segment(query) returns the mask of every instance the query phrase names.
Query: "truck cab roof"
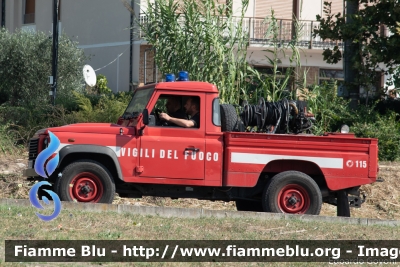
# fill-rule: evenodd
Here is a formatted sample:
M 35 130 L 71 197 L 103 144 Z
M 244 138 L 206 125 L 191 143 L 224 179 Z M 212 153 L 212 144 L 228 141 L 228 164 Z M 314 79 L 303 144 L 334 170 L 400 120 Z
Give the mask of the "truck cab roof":
M 145 86 L 138 88 L 138 90 L 156 86 L 155 87 L 155 89 L 160 90 L 169 90 L 184 91 L 188 91 L 188 89 L 193 92 L 217 93 L 218 93 L 218 90 L 216 86 L 212 84 L 206 82 L 192 81 L 178 81 L 176 82 L 162 82 L 155 84 L 149 84 Z

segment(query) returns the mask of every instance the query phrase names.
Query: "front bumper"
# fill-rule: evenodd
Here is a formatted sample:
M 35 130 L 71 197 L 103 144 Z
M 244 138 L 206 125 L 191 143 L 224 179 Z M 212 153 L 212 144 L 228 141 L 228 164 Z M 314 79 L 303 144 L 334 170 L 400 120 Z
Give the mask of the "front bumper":
M 35 172 L 34 165 L 34 160 L 29 160 L 28 163 L 28 168 L 23 171 L 23 176 L 26 177 L 35 177 L 40 176 Z
M 25 169 L 23 172 L 23 176 L 26 177 L 35 177 L 39 176 L 35 171 L 33 168 L 27 168 L 29 169 Z

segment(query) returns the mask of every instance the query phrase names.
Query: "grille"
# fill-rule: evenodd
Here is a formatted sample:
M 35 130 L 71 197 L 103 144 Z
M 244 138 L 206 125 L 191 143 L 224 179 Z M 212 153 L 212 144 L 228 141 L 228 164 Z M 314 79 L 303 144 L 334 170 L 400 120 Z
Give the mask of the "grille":
M 38 150 L 39 138 L 35 138 L 37 139 L 30 139 L 29 144 L 29 160 L 35 160 L 38 154 Z

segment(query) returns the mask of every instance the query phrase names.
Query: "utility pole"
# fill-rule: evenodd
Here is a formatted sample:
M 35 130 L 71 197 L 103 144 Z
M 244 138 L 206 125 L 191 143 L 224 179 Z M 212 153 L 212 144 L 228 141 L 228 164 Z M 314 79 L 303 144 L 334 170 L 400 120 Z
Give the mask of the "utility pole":
M 359 75 L 358 70 L 354 68 L 354 58 L 359 56 L 359 45 L 352 42 L 353 40 L 349 39 L 345 40 L 344 63 L 345 84 L 348 94 L 347 96 L 350 98 L 350 108 L 355 110 L 358 106 L 359 96 L 359 85 L 357 84 L 359 79 Z M 359 0 L 347 0 L 346 11 L 346 24 L 350 24 L 353 23 L 353 15 L 357 13 L 359 9 Z
M 57 88 L 57 76 L 58 54 L 58 1 L 60 0 L 53 0 L 53 36 L 52 57 L 52 79 L 49 80 L 52 85 L 50 93 L 51 97 L 52 104 L 55 105 L 56 94 Z
M 133 15 L 134 9 L 134 2 L 135 1 L 131 0 L 130 20 L 130 59 L 129 78 L 129 91 L 133 90 L 133 68 L 133 62 L 132 64 L 133 58 L 133 35 L 134 17 L 134 13 Z
M 1 26 L 2 28 L 5 27 L 5 7 L 6 3 L 5 5 L 5 0 L 2 0 L 1 9 Z

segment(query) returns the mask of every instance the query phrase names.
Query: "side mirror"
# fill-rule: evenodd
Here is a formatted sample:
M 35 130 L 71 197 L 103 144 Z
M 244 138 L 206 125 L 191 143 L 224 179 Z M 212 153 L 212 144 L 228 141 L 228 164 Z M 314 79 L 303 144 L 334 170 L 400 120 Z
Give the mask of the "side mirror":
M 143 123 L 144 125 L 148 125 L 149 123 L 149 113 L 147 109 L 144 109 L 142 113 L 143 115 Z

